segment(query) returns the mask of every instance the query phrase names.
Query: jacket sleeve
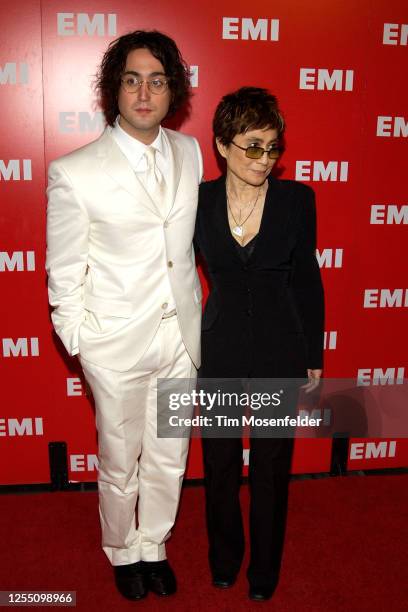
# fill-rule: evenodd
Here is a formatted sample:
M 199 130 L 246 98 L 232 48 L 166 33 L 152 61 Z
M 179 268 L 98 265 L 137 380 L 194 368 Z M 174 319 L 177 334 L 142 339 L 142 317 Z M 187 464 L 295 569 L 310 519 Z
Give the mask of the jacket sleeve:
M 49 300 L 54 309 L 51 316 L 55 330 L 70 355 L 76 355 L 79 351 L 78 345 L 79 329 L 80 325 L 84 318 L 83 289 L 87 267 L 88 249 L 89 218 L 79 195 L 74 188 L 66 172 L 59 161 L 50 163 L 48 176 L 47 239 L 46 267 L 48 275 L 48 284 Z
M 193 244 L 196 255 L 198 255 L 201 249 L 200 244 L 200 233 L 201 211 L 202 188 L 201 185 L 199 188 L 199 195 L 198 200 L 197 213 L 195 223 L 195 227 L 193 240 Z
M 324 306 L 324 295 L 319 266 L 316 257 L 316 217 L 314 192 L 303 184 L 299 191 L 299 205 L 300 205 L 298 238 L 294 253 L 294 268 L 292 284 L 295 300 L 299 311 L 306 340 L 307 356 L 307 367 L 311 369 L 321 369 L 323 364 Z
M 195 146 L 197 156 L 198 166 L 198 181 L 200 184 L 203 180 L 203 160 L 201 150 L 198 142 L 196 138 L 193 138 Z

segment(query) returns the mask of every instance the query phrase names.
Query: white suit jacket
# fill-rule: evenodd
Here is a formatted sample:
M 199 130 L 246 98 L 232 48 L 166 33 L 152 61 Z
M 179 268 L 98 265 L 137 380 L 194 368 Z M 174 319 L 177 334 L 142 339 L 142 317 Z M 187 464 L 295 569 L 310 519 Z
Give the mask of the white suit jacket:
M 192 244 L 199 186 L 202 176 L 202 160 L 198 144 L 193 138 L 168 129 L 162 130 L 171 154 L 169 175 L 165 177 L 167 188 L 167 200 L 164 213 L 158 209 L 115 142 L 108 127 L 99 139 L 51 163 L 49 169 L 47 225 L 47 252 L 46 265 L 49 278 L 49 300 L 54 309 L 52 316 L 54 327 L 70 355 L 80 353 L 82 357 L 102 367 L 123 372 L 134 366 L 143 354 L 156 332 L 169 299 L 169 286 L 175 299 L 180 328 L 185 346 L 194 364 L 199 368 L 200 352 L 201 286 L 197 275 Z

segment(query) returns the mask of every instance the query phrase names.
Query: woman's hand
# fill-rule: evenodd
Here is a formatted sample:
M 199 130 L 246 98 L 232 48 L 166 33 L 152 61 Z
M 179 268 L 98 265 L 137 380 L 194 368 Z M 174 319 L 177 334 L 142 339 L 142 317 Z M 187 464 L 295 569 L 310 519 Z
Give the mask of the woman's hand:
M 307 373 L 309 381 L 309 382 L 300 388 L 305 389 L 305 393 L 309 393 L 318 387 L 322 374 L 322 370 L 320 369 L 307 369 Z

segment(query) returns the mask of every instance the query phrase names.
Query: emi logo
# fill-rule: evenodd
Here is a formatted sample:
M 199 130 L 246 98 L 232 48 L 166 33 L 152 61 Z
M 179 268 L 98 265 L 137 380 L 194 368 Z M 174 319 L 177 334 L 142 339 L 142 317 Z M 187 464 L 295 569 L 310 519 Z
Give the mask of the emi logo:
M 385 224 L 389 225 L 396 224 L 408 224 L 408 205 L 403 205 L 399 206 L 390 204 L 391 205 L 372 205 L 371 207 L 370 224 Z
M 342 268 L 343 262 L 343 249 L 324 249 L 320 252 L 317 248 L 316 253 L 316 257 L 320 268 Z
M 404 117 L 378 116 L 377 121 L 377 126 L 376 135 L 379 137 L 396 137 L 394 138 L 404 137 L 404 138 L 408 136 L 408 124 Z
M 374 459 L 390 457 L 396 457 L 396 448 L 397 444 L 396 441 L 382 441 L 378 443 L 373 442 L 363 443 L 352 443 L 350 446 L 350 460 L 367 459 Z
M 301 68 L 300 70 L 299 89 L 310 90 L 324 90 L 349 91 L 353 91 L 354 70 L 346 70 L 336 69 L 330 72 L 328 69 L 318 68 Z
M 408 24 L 400 24 L 384 23 L 383 36 L 383 45 L 397 45 L 406 46 L 408 39 Z
M 279 41 L 279 20 L 263 18 L 255 20 L 251 18 L 227 17 L 223 17 L 222 39 L 231 40 L 237 39 L 246 40 Z
M 28 84 L 29 80 L 29 71 L 27 63 L 7 62 L 4 66 L 0 66 L 0 85 L 11 84 Z
M 3 357 L 7 358 L 12 357 L 39 357 L 39 339 L 35 337 L 31 338 L 18 338 L 15 340 L 11 338 L 2 338 L 2 347 Z
M 315 408 L 311 410 L 303 409 L 299 409 L 298 413 L 301 418 L 307 417 L 310 419 L 321 419 L 322 426 L 331 426 L 331 409 L 325 408 L 323 409 L 319 408 Z
M 348 172 L 349 162 L 345 161 L 330 161 L 326 164 L 322 161 L 308 161 L 296 161 L 296 167 L 295 178 L 299 181 L 310 181 L 317 182 L 322 181 L 326 182 L 328 181 L 335 182 L 333 181 L 347 182 L 348 178 Z
M 91 393 L 89 388 L 86 382 L 83 384 L 81 379 L 77 377 L 73 378 L 66 378 L 66 389 L 68 397 L 83 396 L 90 395 Z
M 9 253 L 0 251 L 0 272 L 5 272 L 6 270 L 10 272 L 14 272 L 15 271 L 19 272 L 24 271 L 35 271 L 35 251 L 17 251 Z
M 90 472 L 98 470 L 98 460 L 97 455 L 93 454 L 86 454 L 88 455 L 80 454 L 75 455 L 73 453 L 70 457 L 70 467 L 71 471 L 76 472 L 90 471 Z
M 12 160 L 6 161 L 0 159 L 0 180 L 9 181 L 18 181 L 22 180 L 27 181 L 32 181 L 32 161 L 27 159 L 23 160 Z
M 101 132 L 105 126 L 103 112 L 99 111 L 92 113 L 85 111 L 76 112 L 72 111 L 63 111 L 59 113 L 59 129 L 60 133 L 89 132 Z
M 325 331 L 324 334 L 324 350 L 335 350 L 337 347 L 337 331 Z
M 405 367 L 400 367 L 396 368 L 392 367 L 385 370 L 381 368 L 376 368 L 358 369 L 357 380 L 357 386 L 369 386 L 372 384 L 373 386 L 398 385 L 402 385 L 404 382 L 404 375 Z
M 66 380 L 66 384 L 67 396 L 70 397 L 76 396 L 80 396 L 84 395 L 83 387 L 82 386 L 82 382 L 80 378 L 67 378 Z
M 8 436 L 12 437 L 17 436 L 43 436 L 43 417 L 17 419 L 16 418 L 0 419 L 0 436 Z
M 397 308 L 408 307 L 408 289 L 399 288 L 394 290 L 388 289 L 366 289 L 364 293 L 364 308 L 393 308 L 391 307 Z
M 72 36 L 76 35 L 83 36 L 116 36 L 117 32 L 117 14 L 111 14 L 97 13 L 91 15 L 87 13 L 57 13 L 57 32 L 59 36 Z
M 192 65 L 189 67 L 190 79 L 190 83 L 192 88 L 197 88 L 199 83 L 199 66 L 197 65 Z

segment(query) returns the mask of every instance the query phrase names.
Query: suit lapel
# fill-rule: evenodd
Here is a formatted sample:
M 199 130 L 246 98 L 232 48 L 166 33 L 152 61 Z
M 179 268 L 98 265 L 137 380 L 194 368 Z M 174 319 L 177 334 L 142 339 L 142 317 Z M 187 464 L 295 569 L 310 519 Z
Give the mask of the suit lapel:
M 172 134 L 172 133 L 165 129 L 163 129 L 163 138 L 165 139 L 168 151 L 168 159 L 169 169 L 167 175 L 164 177 L 166 182 L 166 199 L 165 203 L 166 217 L 169 215 L 174 205 L 180 180 L 183 161 L 183 150 L 178 143 Z
M 122 188 L 131 194 L 137 202 L 143 205 L 155 214 L 161 216 L 155 204 L 142 184 L 137 178 L 135 173 L 109 133 L 111 129 L 107 128 L 101 137 L 99 144 L 98 155 L 101 159 L 101 169 L 105 172 Z
M 221 241 L 233 257 L 239 259 L 229 225 L 227 208 L 226 189 L 226 185 L 225 176 L 221 176 L 218 180 L 219 182 L 217 188 L 215 200 L 213 205 L 214 207 L 214 221 L 215 219 L 214 227 L 219 228 L 219 236 Z
M 277 232 L 278 227 L 280 227 L 280 214 L 278 193 L 278 182 L 275 178 L 270 176 L 268 179 L 268 188 L 266 194 L 263 213 L 254 250 L 250 258 L 256 258 L 257 253 L 261 252 L 264 244 L 268 244 L 274 240 L 274 236 Z

